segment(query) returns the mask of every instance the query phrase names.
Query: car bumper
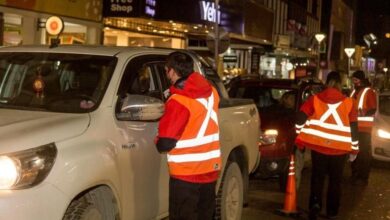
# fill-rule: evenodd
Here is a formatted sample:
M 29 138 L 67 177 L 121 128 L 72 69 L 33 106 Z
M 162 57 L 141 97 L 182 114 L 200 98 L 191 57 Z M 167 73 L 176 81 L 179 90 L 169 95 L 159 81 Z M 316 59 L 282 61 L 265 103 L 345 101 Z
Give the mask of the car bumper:
M 51 220 L 59 220 L 63 218 L 63 215 L 70 200 L 60 191 L 55 187 L 49 184 L 44 183 L 30 189 L 14 190 L 0 190 L 0 219 L 24 220 L 28 219 Z
M 390 162 L 390 140 L 377 137 L 373 137 L 372 140 L 372 154 L 373 158 L 377 160 L 386 161 Z

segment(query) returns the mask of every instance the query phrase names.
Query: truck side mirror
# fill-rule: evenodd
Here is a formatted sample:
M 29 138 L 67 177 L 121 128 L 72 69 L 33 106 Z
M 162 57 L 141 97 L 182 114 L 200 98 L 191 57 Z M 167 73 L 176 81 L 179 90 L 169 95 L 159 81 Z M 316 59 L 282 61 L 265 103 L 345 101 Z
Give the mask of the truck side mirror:
M 126 94 L 126 96 L 123 100 L 122 104 L 120 107 L 120 111 L 117 115 L 118 120 L 131 121 L 154 121 L 159 119 L 163 115 L 164 111 L 164 104 L 162 100 L 153 97 L 142 95 L 136 95 Z

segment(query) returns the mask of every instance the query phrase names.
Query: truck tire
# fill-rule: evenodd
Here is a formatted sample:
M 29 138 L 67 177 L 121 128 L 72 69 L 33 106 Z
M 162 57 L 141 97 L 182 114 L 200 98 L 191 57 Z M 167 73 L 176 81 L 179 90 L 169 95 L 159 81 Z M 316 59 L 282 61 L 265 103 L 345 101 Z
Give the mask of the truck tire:
M 228 162 L 227 167 L 220 185 L 217 196 L 216 212 L 215 219 L 228 220 L 240 220 L 241 218 L 243 206 L 243 192 L 244 194 L 243 185 L 243 179 L 241 171 L 238 164 L 235 162 Z
M 104 186 L 101 186 L 90 191 L 78 198 L 72 201 L 65 213 L 63 220 L 119 220 L 119 213 L 117 207 L 115 198 L 108 187 Z

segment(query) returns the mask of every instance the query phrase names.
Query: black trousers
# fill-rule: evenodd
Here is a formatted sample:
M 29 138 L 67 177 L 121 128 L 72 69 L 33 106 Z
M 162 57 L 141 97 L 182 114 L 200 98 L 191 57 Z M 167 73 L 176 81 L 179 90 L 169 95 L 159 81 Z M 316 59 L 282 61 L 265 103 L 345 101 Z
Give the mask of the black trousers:
M 370 171 L 371 167 L 372 158 L 371 153 L 371 134 L 369 133 L 363 132 L 359 132 L 359 152 L 356 159 L 353 162 L 351 166 L 352 172 L 352 178 L 356 179 L 360 179 L 366 181 L 368 181 Z
M 312 210 L 314 206 L 322 207 L 322 198 L 324 185 L 326 176 L 329 177 L 327 193 L 326 200 L 326 207 L 327 215 L 333 216 L 338 214 L 340 204 L 341 192 L 341 183 L 343 172 L 344 165 L 347 157 L 347 155 L 328 155 L 322 154 L 311 150 L 312 164 L 311 189 L 309 203 L 309 209 Z
M 192 183 L 176 179 L 171 177 L 169 184 L 169 220 L 209 220 L 213 219 L 215 208 L 215 192 L 216 182 L 208 183 Z

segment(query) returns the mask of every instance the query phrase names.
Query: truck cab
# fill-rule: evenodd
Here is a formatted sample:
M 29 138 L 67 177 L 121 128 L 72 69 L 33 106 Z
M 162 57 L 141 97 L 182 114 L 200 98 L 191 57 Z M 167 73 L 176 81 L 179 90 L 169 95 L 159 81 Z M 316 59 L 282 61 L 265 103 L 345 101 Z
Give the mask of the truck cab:
M 169 84 L 165 75 L 164 66 L 167 55 L 174 51 L 169 49 L 90 46 L 21 46 L 0 48 L 0 219 L 143 219 L 162 219 L 168 217 L 168 183 L 169 177 L 165 154 L 159 154 L 155 147 L 154 140 L 157 133 L 159 119 L 163 113 Z M 205 76 L 217 89 L 221 97 L 219 118 L 221 151 L 223 160 L 223 168 L 216 188 L 217 198 L 217 214 L 223 219 L 240 219 L 242 206 L 247 201 L 248 176 L 256 167 L 259 161 L 257 146 L 259 118 L 256 108 L 251 100 L 235 99 L 229 98 L 218 76 L 203 59 L 190 51 L 185 51 L 193 57 L 195 70 Z

